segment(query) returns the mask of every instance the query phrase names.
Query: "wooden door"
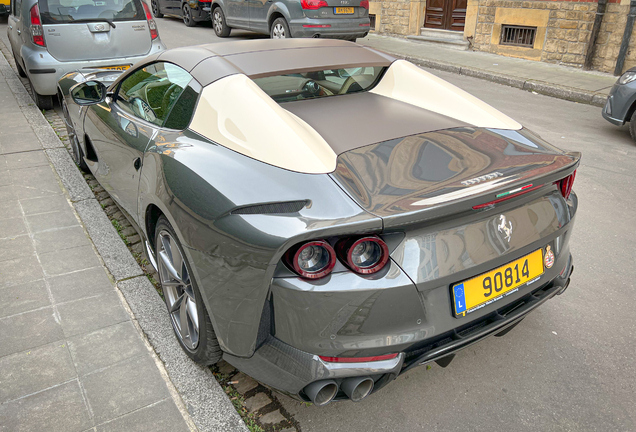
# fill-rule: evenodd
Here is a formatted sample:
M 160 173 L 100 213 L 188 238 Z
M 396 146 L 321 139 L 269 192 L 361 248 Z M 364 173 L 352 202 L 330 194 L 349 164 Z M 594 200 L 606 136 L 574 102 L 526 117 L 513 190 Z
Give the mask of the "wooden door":
M 449 30 L 462 31 L 464 30 L 465 17 L 466 15 L 467 0 L 428 0 L 427 2 L 424 27 Z

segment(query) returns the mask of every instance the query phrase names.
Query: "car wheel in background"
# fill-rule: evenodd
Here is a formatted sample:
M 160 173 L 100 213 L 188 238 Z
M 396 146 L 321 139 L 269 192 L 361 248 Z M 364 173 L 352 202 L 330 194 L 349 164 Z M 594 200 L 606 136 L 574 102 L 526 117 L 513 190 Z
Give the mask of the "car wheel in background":
M 227 26 L 224 14 L 220 6 L 219 6 L 214 9 L 212 16 L 212 22 L 215 33 L 217 37 L 227 37 L 230 35 L 231 29 L 229 26 Z
M 158 221 L 156 226 L 155 249 L 158 266 L 160 282 L 164 297 L 175 333 L 180 344 L 189 357 L 198 363 L 204 365 L 212 365 L 221 359 L 222 353 L 213 329 L 210 319 L 195 281 L 192 275 L 191 267 L 187 260 L 182 247 L 169 221 L 163 215 Z
M 186 2 L 183 6 L 182 13 L 182 17 L 184 24 L 188 27 L 192 27 L 196 26 L 196 23 L 192 17 L 191 8 Z
M 26 73 L 22 67 L 20 63 L 15 55 L 15 53 L 13 53 L 14 59 L 18 73 L 20 77 L 25 78 L 27 77 Z
M 35 102 L 37 107 L 42 110 L 48 110 L 53 109 L 53 97 L 49 95 L 42 95 L 38 94 L 32 84 L 30 79 L 29 82 L 32 92 L 32 97 Z
M 155 18 L 163 18 L 164 16 L 164 14 L 160 12 L 158 0 L 152 0 L 151 3 L 151 7 L 152 13 Z
M 71 120 L 66 102 L 62 97 L 61 102 L 63 112 L 64 120 L 71 148 L 72 157 L 74 161 L 80 168 L 83 172 L 90 173 L 89 169 L 84 159 L 84 155 Z
M 290 38 L 292 37 L 289 28 L 288 24 L 284 18 L 277 18 L 273 23 L 271 28 L 270 35 L 271 39 L 279 39 Z
M 636 110 L 632 115 L 630 119 L 629 125 L 629 129 L 632 140 L 636 141 Z

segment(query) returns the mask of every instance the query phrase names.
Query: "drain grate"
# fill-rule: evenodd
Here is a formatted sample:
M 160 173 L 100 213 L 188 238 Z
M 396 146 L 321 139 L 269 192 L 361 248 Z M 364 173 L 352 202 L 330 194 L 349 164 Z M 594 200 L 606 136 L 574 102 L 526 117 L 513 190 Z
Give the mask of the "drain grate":
M 533 48 L 536 34 L 537 27 L 532 27 L 509 25 L 502 25 L 500 45 L 506 45 L 526 47 Z

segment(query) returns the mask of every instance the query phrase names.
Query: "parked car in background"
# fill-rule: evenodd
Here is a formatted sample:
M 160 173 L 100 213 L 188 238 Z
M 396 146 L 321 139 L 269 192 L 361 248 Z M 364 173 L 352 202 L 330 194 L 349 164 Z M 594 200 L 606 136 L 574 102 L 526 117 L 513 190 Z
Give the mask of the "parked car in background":
M 9 15 L 10 5 L 10 0 L 0 0 L 0 16 L 4 17 L 8 15 Z
M 214 0 L 212 4 L 212 22 L 215 33 L 218 37 L 229 37 L 232 28 L 250 30 L 264 34 L 269 34 L 273 39 L 313 37 L 345 39 L 351 41 L 364 37 L 368 34 L 370 27 L 368 0 L 266 0 L 255 1 L 233 0 Z
M 156 267 L 175 334 L 184 351 L 198 363 L 210 365 L 222 359 L 265 384 L 305 401 L 323 405 L 335 399 L 359 401 L 414 367 L 434 361 L 446 367 L 457 352 L 491 335 L 502 336 L 545 302 L 567 290 L 573 269 L 569 243 L 579 202 L 572 188 L 581 153 L 560 151 L 491 106 L 412 64 L 350 42 L 330 40 L 238 41 L 174 49 L 149 57 L 127 72 L 65 75 L 59 82 L 75 157 L 80 167 L 91 172 L 130 219 L 145 243 L 149 260 Z M 541 356 L 528 346 L 529 356 Z
M 182 0 L 151 0 L 151 7 L 154 18 L 163 18 L 164 14 L 175 15 L 181 17 L 185 25 L 189 27 L 193 27 L 197 25 L 197 23 L 210 20 L 210 10 L 211 0 L 192 0 L 188 1 Z
M 8 36 L 19 74 L 23 77 L 28 77 L 37 106 L 42 109 L 51 109 L 57 89 L 57 81 L 64 74 L 74 70 L 101 69 L 124 70 L 150 54 L 165 50 L 149 8 L 142 0 L 18 0 L 12 2 L 8 24 Z
M 630 134 L 633 140 L 636 141 L 636 66 L 625 72 L 617 81 L 611 89 L 607 100 L 602 112 L 604 118 L 614 125 L 621 126 L 628 122 Z

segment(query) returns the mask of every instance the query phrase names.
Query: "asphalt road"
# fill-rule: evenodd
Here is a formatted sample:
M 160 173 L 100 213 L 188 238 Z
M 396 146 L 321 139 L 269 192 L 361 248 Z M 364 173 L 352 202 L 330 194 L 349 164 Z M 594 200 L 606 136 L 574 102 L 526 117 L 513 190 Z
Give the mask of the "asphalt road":
M 636 304 L 636 267 L 633 263 L 636 255 L 636 181 L 633 172 L 636 168 L 636 144 L 631 141 L 626 127 L 618 128 L 602 120 L 600 108 L 546 97 L 464 76 L 431 71 L 484 100 L 522 123 L 562 149 L 582 151 L 583 157 L 574 186 L 581 204 L 570 244 L 576 266 L 568 292 L 544 305 L 503 338 L 491 338 L 459 353 L 449 367 L 416 368 L 402 376 L 381 391 L 356 404 L 350 402 L 334 403 L 322 408 L 307 406 L 280 395 L 284 408 L 294 416 L 304 431 L 444 431 L 461 430 L 520 431 L 636 431 L 636 349 L 635 345 L 636 325 L 632 310 Z M 219 41 L 209 25 L 187 28 L 176 18 L 157 19 L 161 38 L 169 48 Z M 231 36 L 238 39 L 262 37 L 251 33 L 235 31 Z M 0 24 L 0 37 L 6 38 L 6 24 Z

